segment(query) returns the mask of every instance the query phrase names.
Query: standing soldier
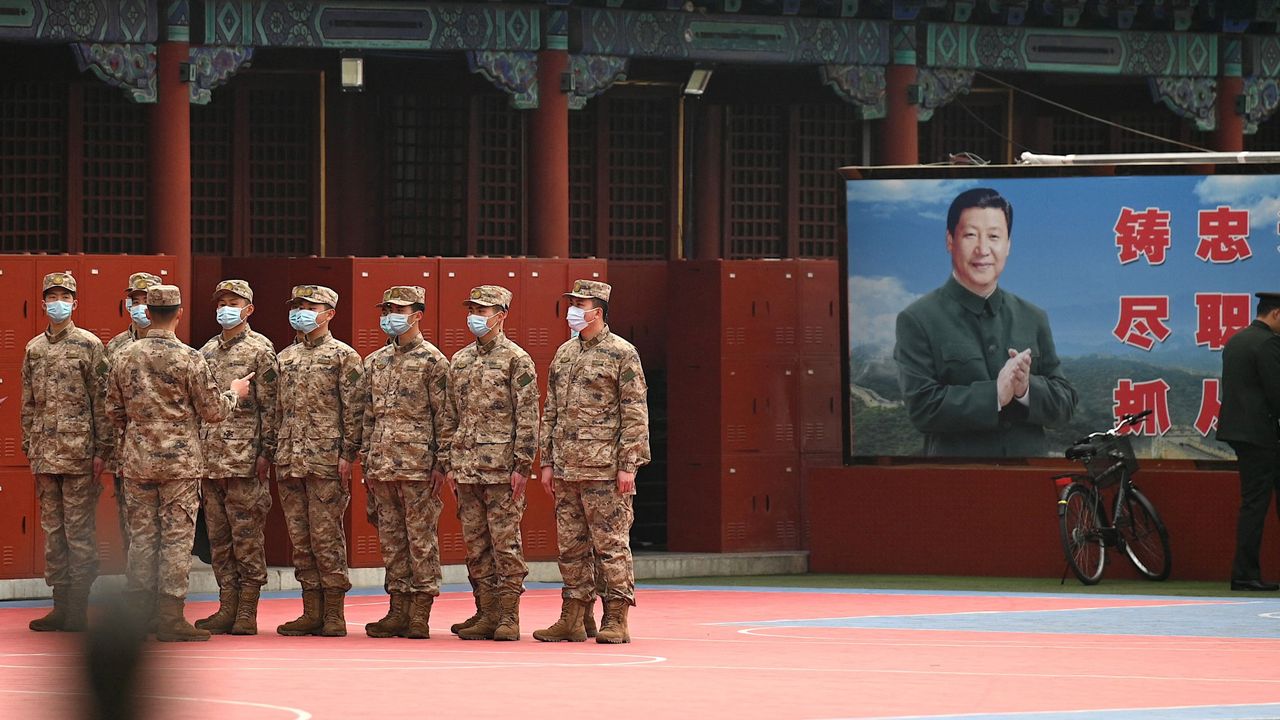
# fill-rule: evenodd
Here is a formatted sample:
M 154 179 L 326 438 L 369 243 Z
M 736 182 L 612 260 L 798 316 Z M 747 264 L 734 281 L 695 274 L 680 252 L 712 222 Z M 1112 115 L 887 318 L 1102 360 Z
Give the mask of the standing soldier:
M 271 340 L 249 328 L 248 320 L 253 311 L 253 291 L 245 280 L 226 280 L 215 288 L 216 321 L 224 329 L 200 349 L 218 383 L 222 384 L 253 372 L 257 379 L 248 397 L 240 402 L 230 418 L 220 425 L 200 427 L 206 466 L 202 489 L 214 570 L 219 585 L 220 609 L 213 615 L 194 624 L 215 634 L 253 635 L 257 634 L 257 609 L 261 588 L 267 580 L 264 544 L 264 527 L 270 506 L 269 471 L 276 444 L 277 359 Z
M 526 505 L 525 486 L 533 471 L 534 456 L 537 450 L 538 394 L 535 366 L 528 353 L 504 335 L 503 326 L 513 293 L 503 287 L 488 285 L 473 288 L 466 303 L 468 328 L 478 340 L 456 352 L 452 362 L 449 398 L 458 423 L 450 444 L 450 482 L 455 488 L 467 554 L 468 575 L 474 579 L 482 610 L 476 623 L 457 632 L 462 639 L 519 640 L 519 602 L 527 569 L 522 550 L 520 524 Z
M 289 636 L 317 635 L 346 636 L 344 597 L 350 586 L 343 514 L 350 501 L 351 472 L 360 445 L 363 408 L 361 357 L 352 347 L 332 337 L 327 327 L 336 313 L 338 294 L 327 286 L 299 285 L 292 289 L 289 319 L 300 338 L 279 355 L 279 389 L 276 461 L 278 489 L 293 550 L 294 575 L 302 586 L 303 612 L 298 618 L 278 626 L 277 633 Z
M 418 325 L 425 309 L 424 289 L 416 286 L 393 286 L 383 293 L 380 327 L 393 341 L 370 354 L 365 361 L 366 402 L 363 419 L 364 477 L 376 507 L 378 532 L 386 573 L 386 587 L 391 599 L 387 616 L 365 626 L 368 636 L 378 638 L 398 636 L 416 639 L 429 639 L 429 618 L 434 599 L 439 593 L 440 569 L 437 528 L 442 505 L 438 496 L 448 458 L 448 442 L 454 423 L 447 397 L 449 362 L 439 349 L 423 338 Z
M 157 285 L 147 290 L 147 314 L 152 323 L 146 335 L 120 352 L 111 371 L 107 402 L 109 418 L 123 431 L 122 464 L 125 491 L 129 501 L 132 545 L 129 553 L 127 590 L 148 617 L 153 588 L 157 590 L 158 617 L 156 637 L 163 642 L 208 640 L 210 632 L 192 627 L 183 616 L 198 503 L 198 487 L 206 469 L 199 439 L 199 422 L 218 423 L 230 415 L 238 400 L 247 397 L 253 373 L 229 382 L 230 390 L 221 393 L 203 356 L 176 338 L 174 330 L 182 316 L 181 295 L 177 286 Z
M 145 337 L 146 329 L 152 322 L 146 315 L 146 292 L 150 287 L 161 284 L 163 280 L 158 276 L 144 272 L 133 273 L 129 278 L 124 302 L 131 319 L 129 326 L 123 331 L 112 338 L 106 345 L 106 354 L 109 362 L 122 349 L 141 337 Z M 119 468 L 119 459 L 117 455 L 109 465 L 108 469 L 113 475 L 115 499 L 124 555 L 127 559 L 129 547 L 128 520 L 126 500 L 122 486 L 124 477 Z M 121 446 L 118 435 L 116 445 Z
M 597 594 L 593 552 L 603 571 L 605 612 L 596 639 L 600 643 L 629 643 L 628 610 L 634 603 L 634 572 L 628 536 L 632 525 L 636 470 L 649 461 L 647 390 L 639 355 L 633 345 L 611 332 L 606 323 L 611 287 L 603 282 L 578 280 L 565 296 L 571 299 L 566 321 L 579 335 L 560 346 L 552 363 L 540 435 L 541 453 L 541 481 L 546 492 L 555 494 L 560 570 L 564 581 L 562 612 L 558 622 L 533 634 L 540 641 L 585 641 L 584 616 Z
M 86 627 L 87 599 L 98 568 L 94 513 L 101 488 L 99 479 L 105 462 L 110 457 L 115 438 L 104 410 L 108 367 L 102 342 L 94 334 L 76 327 L 70 317 L 77 304 L 75 279 L 68 273 L 50 273 L 43 278 L 42 296 L 50 326 L 26 345 L 22 369 L 22 448 L 35 478 L 41 526 L 45 533 L 45 582 L 53 588 L 54 609 L 29 624 L 32 631 L 83 631 Z

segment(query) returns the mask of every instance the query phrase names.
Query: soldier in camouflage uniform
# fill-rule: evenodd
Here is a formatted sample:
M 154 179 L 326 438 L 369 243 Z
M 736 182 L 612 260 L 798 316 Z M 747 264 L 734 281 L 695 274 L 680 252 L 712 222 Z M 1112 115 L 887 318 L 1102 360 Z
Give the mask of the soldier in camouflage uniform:
M 26 344 L 21 376 L 23 449 L 35 478 L 41 526 L 45 533 L 45 582 L 53 588 L 54 607 L 48 614 L 28 624 L 33 631 L 81 631 L 85 629 L 88 596 L 99 566 L 95 536 L 95 508 L 101 488 L 99 477 L 112 452 L 115 437 L 105 414 L 105 401 L 108 366 L 102 342 L 95 335 L 75 326 L 70 316 L 77 304 L 75 279 L 68 273 L 52 273 L 43 277 L 43 300 L 50 323 L 46 331 Z
M 391 599 L 387 616 L 365 626 L 369 637 L 429 638 L 429 618 L 434 599 L 439 593 L 440 569 L 437 527 L 442 505 L 439 496 L 448 459 L 448 442 L 454 423 L 447 397 L 449 362 L 443 354 L 420 334 L 419 322 L 425 309 L 424 289 L 416 286 L 393 286 L 383 293 L 380 326 L 393 341 L 370 354 L 364 363 L 366 391 L 363 425 L 363 469 L 369 493 L 376 499 L 377 526 L 386 572 L 386 587 Z
M 120 352 L 110 374 L 107 404 L 109 417 L 125 434 L 121 452 L 125 491 L 129 499 L 132 544 L 129 555 L 127 593 L 148 616 L 153 586 L 157 592 L 158 616 L 156 638 L 161 641 L 208 640 L 209 632 L 191 626 L 183 616 L 198 503 L 198 486 L 206 471 L 199 435 L 199 423 L 217 423 L 230 416 L 238 400 L 248 396 L 252 373 L 229 383 L 231 389 L 221 393 L 203 355 L 178 340 L 173 331 L 182 316 L 181 295 L 177 286 L 155 285 L 147 291 L 147 314 L 152 323 L 146 335 Z
M 519 640 L 519 601 L 527 571 L 522 550 L 520 524 L 526 505 L 525 486 L 532 473 L 536 450 L 539 400 L 535 366 L 529 354 L 504 335 L 503 326 L 513 294 L 500 286 L 486 285 L 473 288 L 464 304 L 468 312 L 468 328 L 479 339 L 458 351 L 452 359 L 449 399 L 458 423 L 451 440 L 449 481 L 455 486 L 467 556 L 468 574 L 475 580 L 482 610 L 476 623 L 458 632 L 462 639 Z
M 138 272 L 130 275 L 125 292 L 125 307 L 131 317 L 129 326 L 123 331 L 112 338 L 106 345 L 106 354 L 109 362 L 123 348 L 146 334 L 146 327 L 150 325 L 150 320 L 145 316 L 146 292 L 150 287 L 164 283 L 160 277 L 146 272 Z M 124 555 L 127 558 L 129 547 L 128 520 L 126 498 L 123 492 L 123 475 L 119 469 L 119 458 L 115 457 L 107 468 L 113 475 L 115 499 Z M 116 439 L 117 446 L 121 445 L 119 435 Z
M 280 353 L 276 462 L 278 487 L 293 551 L 295 575 L 302 587 L 303 611 L 299 617 L 278 627 L 279 634 L 291 636 L 316 635 L 346 636 L 344 597 L 350 586 L 343 514 L 350 501 L 351 472 L 360 447 L 364 400 L 361 358 L 352 347 L 332 337 L 327 326 L 336 313 L 338 294 L 330 288 L 316 285 L 294 286 L 290 301 L 290 325 L 300 334 L 299 340 Z
M 612 333 L 606 323 L 611 287 L 603 282 L 578 280 L 566 295 L 570 300 L 567 322 L 579 335 L 559 347 L 552 364 L 540 434 L 541 454 L 541 482 L 548 493 L 554 492 L 558 534 L 559 564 L 564 583 L 562 613 L 557 623 L 533 634 L 540 641 L 582 641 L 586 638 L 583 618 L 596 593 L 592 554 L 597 556 L 603 571 L 605 612 L 596 640 L 601 643 L 629 643 L 628 610 L 634 603 L 634 574 L 629 541 L 636 470 L 649 461 L 647 390 L 639 355 L 633 345 Z
M 255 635 L 257 631 L 257 610 L 261 587 L 267 582 L 263 531 L 271 501 L 269 472 L 276 445 L 277 358 L 271 340 L 249 328 L 248 319 L 254 310 L 252 289 L 245 280 L 225 280 L 215 288 L 216 319 L 223 330 L 200 349 L 219 385 L 252 372 L 257 378 L 248 397 L 240 401 L 230 418 L 220 424 L 200 427 L 206 466 L 202 489 L 214 571 L 219 585 L 220 602 L 218 612 L 195 623 L 195 627 L 209 630 L 212 634 Z

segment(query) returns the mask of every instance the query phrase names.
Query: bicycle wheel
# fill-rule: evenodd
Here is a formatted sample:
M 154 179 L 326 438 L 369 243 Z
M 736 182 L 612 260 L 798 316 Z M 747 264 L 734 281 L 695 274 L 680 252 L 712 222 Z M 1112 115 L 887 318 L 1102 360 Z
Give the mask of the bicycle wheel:
M 1149 500 L 1135 487 L 1129 486 L 1123 502 L 1116 502 L 1115 525 L 1127 556 L 1138 572 L 1148 579 L 1157 581 L 1167 579 L 1171 570 L 1171 552 L 1168 532 Z
M 1102 576 L 1106 561 L 1105 543 L 1100 529 L 1104 521 L 1099 499 L 1095 491 L 1085 485 L 1077 483 L 1069 486 L 1060 502 L 1059 512 L 1061 542 L 1069 567 L 1081 582 L 1087 585 L 1097 584 Z

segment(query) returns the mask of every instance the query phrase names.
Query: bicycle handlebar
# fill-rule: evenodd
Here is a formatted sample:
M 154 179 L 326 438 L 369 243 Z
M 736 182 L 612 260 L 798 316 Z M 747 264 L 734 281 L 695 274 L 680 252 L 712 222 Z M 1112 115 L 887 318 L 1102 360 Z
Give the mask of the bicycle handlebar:
M 1121 429 L 1135 425 L 1153 413 L 1152 409 L 1147 409 L 1135 414 L 1124 414 L 1113 428 L 1107 431 L 1094 432 L 1082 438 L 1077 439 L 1074 444 L 1079 445 L 1089 443 L 1093 438 L 1103 436 L 1114 436 L 1118 434 Z

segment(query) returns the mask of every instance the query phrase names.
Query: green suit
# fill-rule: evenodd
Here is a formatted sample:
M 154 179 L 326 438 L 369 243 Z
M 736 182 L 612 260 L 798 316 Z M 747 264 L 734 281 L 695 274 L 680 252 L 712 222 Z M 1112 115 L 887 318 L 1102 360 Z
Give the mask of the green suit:
M 1042 427 L 1069 422 L 1078 399 L 1075 390 L 1061 373 L 1047 317 L 1043 310 L 999 288 L 986 300 L 965 289 L 952 277 L 941 287 L 914 302 L 898 315 L 894 356 L 899 368 L 900 386 L 912 425 L 924 434 L 924 455 L 970 457 L 1045 456 L 1048 451 Z M 996 379 L 1012 348 L 1020 352 L 1029 348 L 1032 354 L 1031 375 L 1026 404 L 1016 399 L 1000 409 Z

